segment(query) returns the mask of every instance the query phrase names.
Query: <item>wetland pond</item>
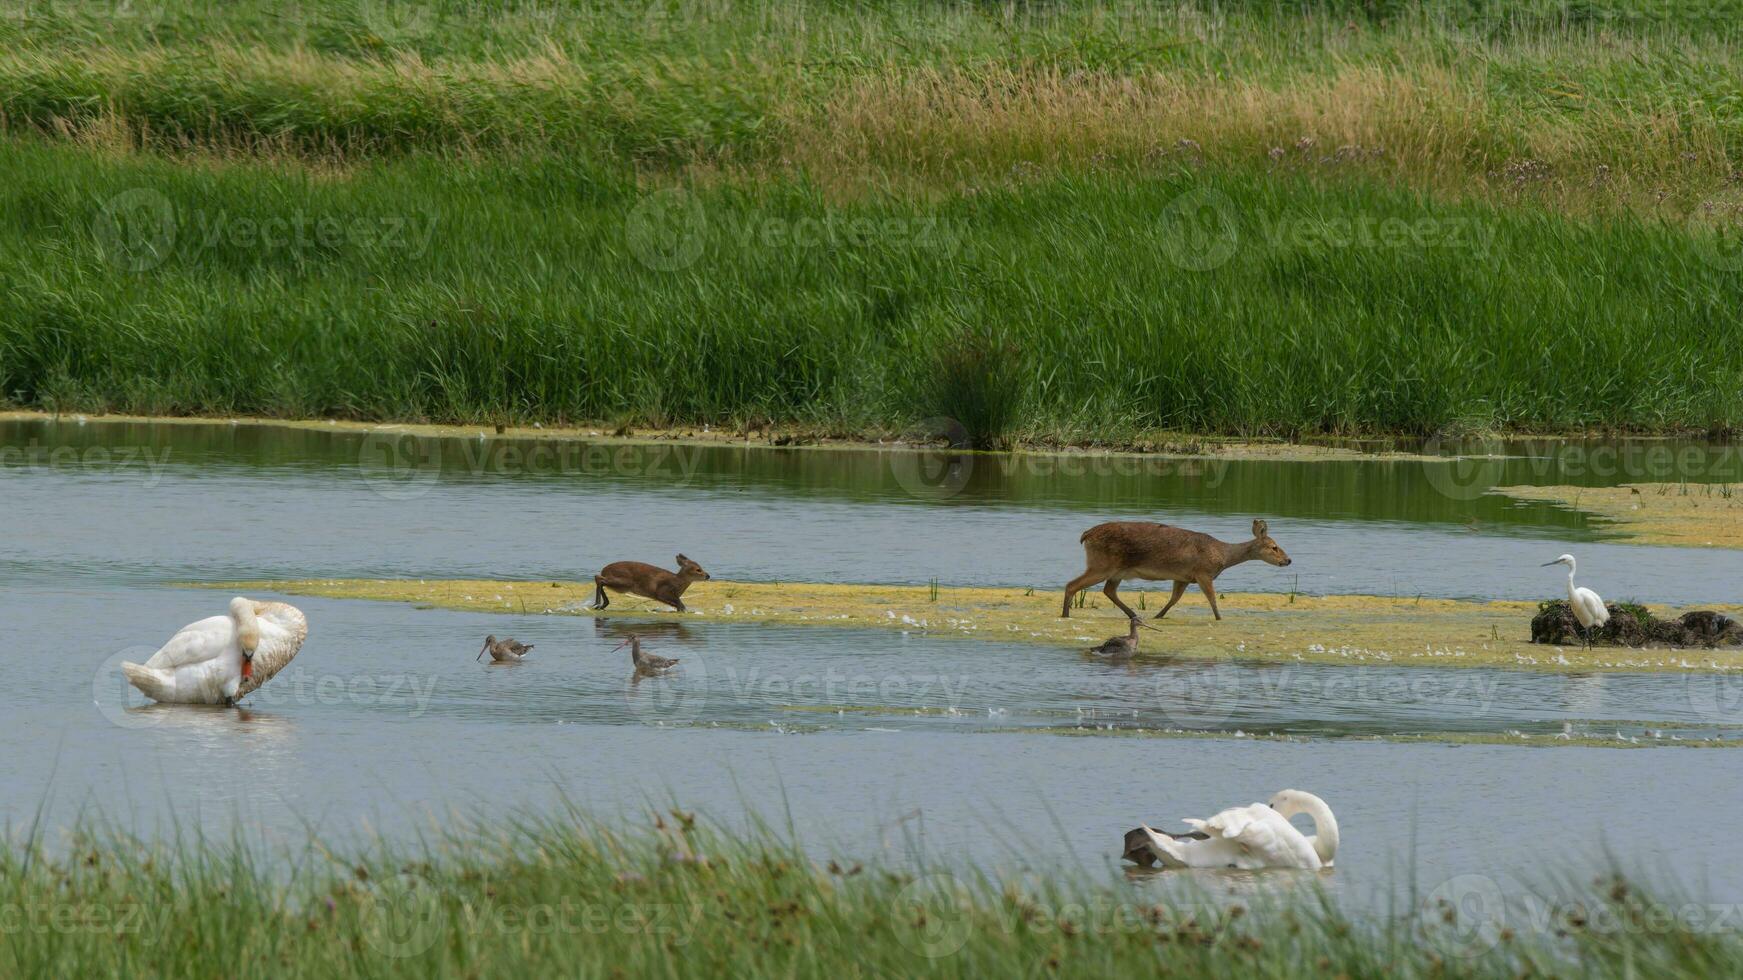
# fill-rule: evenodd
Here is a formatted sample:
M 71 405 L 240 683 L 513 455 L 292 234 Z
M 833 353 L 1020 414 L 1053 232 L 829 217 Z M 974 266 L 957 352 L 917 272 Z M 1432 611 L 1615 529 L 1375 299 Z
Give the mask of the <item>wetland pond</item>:
M 1743 901 L 1743 845 L 1724 820 L 1667 825 L 1667 815 L 1723 810 L 1741 800 L 1729 743 L 1743 737 L 1743 681 L 1715 674 L 1563 674 L 1493 669 L 1099 662 L 1073 648 L 880 630 L 449 611 L 395 603 L 300 597 L 312 634 L 294 664 L 237 710 L 139 706 L 119 679 L 118 661 L 144 658 L 181 625 L 222 610 L 224 595 L 180 583 L 321 578 L 584 580 L 610 559 L 695 557 L 719 580 L 1015 586 L 1055 593 L 1083 564 L 1077 535 L 1102 519 L 1155 519 L 1237 540 L 1261 516 L 1294 565 L 1234 567 L 1218 580 L 1228 632 L 1241 630 L 1241 592 L 1529 599 L 1555 597 L 1565 579 L 1539 564 L 1569 550 L 1607 598 L 1685 604 L 1738 602 L 1743 552 L 1624 544 L 1576 510 L 1484 492 L 1497 484 L 1594 485 L 1664 478 L 1624 462 L 1644 445 L 1673 449 L 1682 479 L 1721 485 L 1739 479 L 1736 449 L 1696 444 L 1570 444 L 1472 464 L 1387 456 L 1314 459 L 951 456 L 837 449 L 518 442 L 482 435 L 435 440 L 321 427 L 0 420 L 0 486 L 8 532 L 0 563 L 7 682 L 0 693 L 0 817 L 16 840 L 41 816 L 49 836 L 91 817 L 146 835 L 234 828 L 271 845 L 417 835 L 458 816 L 574 805 L 609 820 L 641 821 L 649 807 L 682 804 L 732 826 L 763 819 L 823 855 L 1036 871 L 1069 867 L 1114 875 L 1121 833 L 1142 819 L 1160 827 L 1295 786 L 1327 798 L 1344 829 L 1332 889 L 1376 902 L 1406 878 L 1427 887 L 1462 874 L 1507 882 L 1619 863 L 1718 901 Z M 621 640 L 639 629 L 653 650 L 684 660 L 678 675 L 633 683 Z M 473 660 L 487 632 L 537 645 L 527 665 L 492 669 Z M 1209 616 L 1195 589 L 1171 616 Z M 1629 748 L 1582 744 L 1619 737 Z

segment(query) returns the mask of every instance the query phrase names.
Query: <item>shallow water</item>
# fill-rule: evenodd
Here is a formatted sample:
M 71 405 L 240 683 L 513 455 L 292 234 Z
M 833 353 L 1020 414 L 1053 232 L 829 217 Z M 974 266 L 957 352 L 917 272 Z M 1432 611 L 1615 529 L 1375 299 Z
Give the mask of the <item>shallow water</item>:
M 0 555 L 0 621 L 11 641 L 0 692 L 0 816 L 15 834 L 44 806 L 51 828 L 95 813 L 145 832 L 237 822 L 272 840 L 298 843 L 309 825 L 340 838 L 424 830 L 455 813 L 566 800 L 611 817 L 680 801 L 732 824 L 757 813 L 810 843 L 859 858 L 1110 868 L 1122 832 L 1142 819 L 1171 826 L 1291 784 L 1331 800 L 1344 825 L 1338 888 L 1375 895 L 1408 869 L 1426 887 L 1455 875 L 1546 871 L 1603 860 L 1648 865 L 1725 900 L 1743 899 L 1743 845 L 1717 821 L 1679 823 L 1677 848 L 1661 844 L 1666 814 L 1707 810 L 1737 797 L 1727 750 L 1669 747 L 1673 741 L 1743 738 L 1743 699 L 1729 678 L 1289 666 L 1115 665 L 1057 648 L 875 631 L 456 613 L 394 604 L 295 599 L 309 613 L 313 635 L 293 666 L 237 711 L 141 707 L 119 679 L 118 660 L 143 658 L 182 624 L 220 610 L 223 594 L 173 586 L 183 580 L 324 576 L 579 578 L 608 559 L 685 551 L 722 578 L 1032 584 L 1049 590 L 1078 570 L 1077 533 L 1097 519 L 1146 516 L 1234 536 L 1261 515 L 1296 563 L 1288 570 L 1244 565 L 1224 577 L 1232 633 L 1243 589 L 1537 598 L 1561 585 L 1536 563 L 1574 549 L 1608 594 L 1679 602 L 1736 600 L 1739 555 L 1608 544 L 1576 514 L 1488 497 L 1457 499 L 1423 467 L 1387 461 L 1231 463 L 1213 485 L 1209 472 L 1048 473 L 977 457 L 960 493 L 914 492 L 932 485 L 878 453 L 711 449 L 678 461 L 676 447 L 635 449 L 596 472 L 577 465 L 543 472 L 446 461 L 462 448 L 414 447 L 429 466 L 375 466 L 364 436 L 241 427 L 0 424 L 0 491 L 12 533 Z M 1641 750 L 1397 743 L 1373 735 L 1623 735 Z M 637 629 L 655 651 L 683 661 L 674 676 L 636 682 L 615 645 Z M 473 660 L 485 633 L 514 636 L 537 646 L 522 667 L 487 667 Z M 678 479 L 649 462 L 660 448 Z

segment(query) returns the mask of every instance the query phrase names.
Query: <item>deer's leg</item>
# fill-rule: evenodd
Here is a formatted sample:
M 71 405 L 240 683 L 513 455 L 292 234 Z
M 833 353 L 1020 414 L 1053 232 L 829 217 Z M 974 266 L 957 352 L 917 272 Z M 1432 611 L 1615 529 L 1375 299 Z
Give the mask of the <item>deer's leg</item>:
M 1215 619 L 1220 620 L 1220 614 L 1217 605 L 1213 581 L 1209 577 L 1199 578 L 1197 583 L 1208 600 Z
M 1061 618 L 1069 618 L 1070 603 L 1075 594 L 1085 588 L 1102 580 L 1102 576 L 1091 569 L 1072 580 L 1065 588 Z
M 606 592 L 603 576 L 595 575 L 596 593 L 594 604 L 595 609 L 603 609 L 609 606 L 609 598 Z
M 1172 593 L 1171 597 L 1162 610 L 1158 612 L 1155 618 L 1160 619 L 1180 600 L 1189 584 L 1187 581 L 1175 580 L 1172 584 Z
M 1137 614 L 1118 597 L 1117 589 L 1122 580 L 1119 579 L 1109 579 L 1103 589 L 1104 593 L 1114 605 L 1124 612 L 1129 620 L 1138 620 Z

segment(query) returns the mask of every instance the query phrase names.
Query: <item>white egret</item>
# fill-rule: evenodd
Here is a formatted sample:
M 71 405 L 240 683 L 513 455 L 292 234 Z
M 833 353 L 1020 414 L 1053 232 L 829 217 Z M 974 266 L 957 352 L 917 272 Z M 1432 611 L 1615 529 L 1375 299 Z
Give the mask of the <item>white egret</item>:
M 307 634 L 306 616 L 297 608 L 280 602 L 259 602 L 240 597 L 231 600 L 228 615 L 213 616 L 185 626 L 142 665 L 128 662 L 121 665 L 128 681 L 140 691 L 158 702 L 189 704 L 231 704 L 255 690 L 286 666 L 299 650 Z
M 1208 868 L 1252 870 L 1274 868 L 1317 870 L 1331 867 L 1339 844 L 1338 824 L 1329 806 L 1319 796 L 1300 790 L 1284 790 L 1275 794 L 1268 803 L 1226 809 L 1205 820 L 1187 819 L 1183 821 L 1195 831 L 1180 835 L 1162 834 L 1144 825 L 1126 834 L 1125 857 L 1145 866 L 1159 864 L 1166 868 Z M 1304 835 L 1288 818 L 1301 812 L 1313 817 L 1316 834 Z
M 1604 626 L 1610 617 L 1607 607 L 1598 594 L 1589 588 L 1576 587 L 1574 583 L 1576 560 L 1571 554 L 1564 554 L 1553 561 L 1545 563 L 1542 568 L 1564 563 L 1568 568 L 1568 594 L 1570 607 L 1582 631 L 1582 637 L 1586 646 L 1590 646 L 1589 632 L 1592 628 Z

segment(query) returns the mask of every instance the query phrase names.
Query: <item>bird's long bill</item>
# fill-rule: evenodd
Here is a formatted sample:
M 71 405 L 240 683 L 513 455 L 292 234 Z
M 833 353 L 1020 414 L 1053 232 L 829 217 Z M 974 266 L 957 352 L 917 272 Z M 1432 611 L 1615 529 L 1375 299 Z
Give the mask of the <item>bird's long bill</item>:
M 1548 567 L 1560 564 L 1561 562 L 1558 560 L 1545 563 L 1539 567 Z
M 627 639 L 614 646 L 610 652 L 617 651 L 630 644 L 631 640 Z
M 489 648 L 489 643 L 486 643 L 481 649 L 478 655 L 474 660 L 481 660 L 483 655 Z

